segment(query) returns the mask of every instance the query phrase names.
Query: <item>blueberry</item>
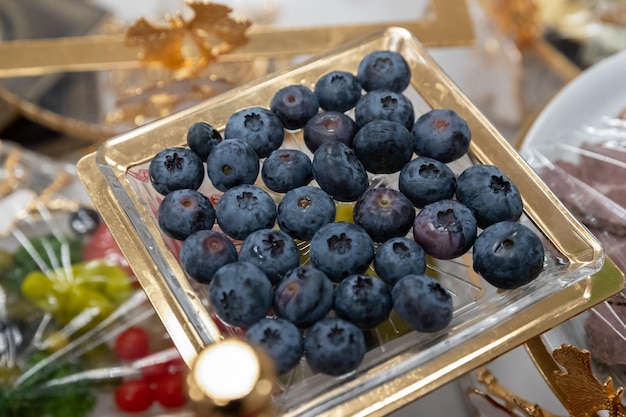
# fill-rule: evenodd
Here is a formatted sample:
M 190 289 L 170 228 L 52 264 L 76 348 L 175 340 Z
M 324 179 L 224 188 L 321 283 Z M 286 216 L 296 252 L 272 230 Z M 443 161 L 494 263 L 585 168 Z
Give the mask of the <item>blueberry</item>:
M 365 56 L 358 65 L 357 76 L 364 90 L 368 91 L 385 89 L 397 92 L 402 92 L 408 87 L 411 77 L 411 70 L 407 62 L 401 54 L 395 51 L 383 50 L 378 50 L 370 53 Z
M 280 229 L 296 239 L 305 240 L 310 240 L 318 229 L 322 226 L 335 220 L 336 212 L 336 206 L 334 201 L 326 192 L 319 188 L 311 186 L 302 186 L 289 191 L 284 195 L 277 208 L 277 222 Z
M 82 206 L 70 214 L 69 225 L 71 230 L 78 235 L 88 235 L 93 233 L 98 227 L 101 222 L 100 214 L 94 209 L 89 207 Z
M 323 271 L 332 281 L 339 282 L 346 277 L 353 274 L 360 274 L 366 271 L 374 257 L 374 244 L 372 239 L 363 228 L 353 223 L 341 222 L 336 222 L 323 225 L 311 239 L 310 252 L 310 259 L 312 264 Z
M 374 261 L 374 268 L 379 277 L 387 283 L 392 286 L 403 277 L 410 274 L 415 274 L 420 275 L 425 273 L 426 269 L 426 258 L 425 253 L 421 246 L 413 240 L 403 237 L 396 237 L 388 240 L 379 246 L 375 254 Z
M 270 108 L 279 118 L 286 129 L 294 130 L 304 127 L 308 120 L 318 113 L 319 107 L 319 102 L 317 97 L 311 89 L 301 84 L 293 84 L 281 88 L 275 93 L 270 102 Z
M 410 274 L 399 280 L 392 288 L 392 295 L 394 311 L 415 330 L 421 332 L 436 332 L 445 329 L 452 320 L 453 310 L 452 296 L 437 280 L 425 275 Z
M 442 162 L 447 163 L 458 159 L 467 153 L 471 139 L 471 132 L 466 121 L 459 116 L 456 112 L 450 109 L 433 109 L 418 118 L 410 129 L 413 136 L 414 149 L 416 154 L 438 160 Z
M 314 324 L 307 332 L 304 339 L 305 355 L 307 362 L 313 371 L 333 376 L 339 376 L 357 369 L 365 356 L 366 348 L 365 341 L 362 331 L 355 325 L 341 318 L 328 317 Z
M 204 195 L 196 190 L 186 189 L 182 189 L 173 191 L 165 196 L 159 205 L 157 215 L 158 223 L 162 232 L 173 239 L 183 240 L 189 236 L 190 234 L 199 230 L 211 229 L 215 221 L 215 210 L 210 200 Z
M 364 166 L 354 153 L 353 149 L 340 142 L 326 142 L 319 146 L 314 154 L 312 163 L 314 178 L 320 187 L 338 201 L 354 201 L 369 187 L 369 181 L 367 173 Z
M 358 274 L 349 276 L 342 281 L 335 290 L 334 309 L 338 317 L 348 320 L 362 329 L 372 329 L 387 320 L 393 307 L 391 295 L 391 288 L 381 279 L 372 277 L 367 275 Z
M 391 238 L 396 237 L 405 236 L 411 229 L 415 216 L 415 208 L 407 197 L 399 191 L 389 188 L 381 188 L 368 189 L 355 203 L 353 211 L 354 222 L 365 229 L 375 242 L 383 242 Z
M 413 226 L 413 238 L 424 250 L 428 254 L 439 259 L 450 259 L 458 257 L 467 252 L 471 247 L 476 239 L 477 231 L 476 221 L 472 213 L 466 206 L 455 200 L 442 200 L 429 204 L 420 210 L 415 219 Z
M 264 160 L 261 172 L 261 176 L 266 186 L 271 190 L 280 193 L 285 193 L 292 189 L 309 184 L 313 180 L 312 167 L 312 162 L 308 155 L 301 151 L 296 149 L 279 149 L 274 151 Z
M 450 167 L 444 163 L 434 159 L 421 156 L 409 162 L 401 169 L 398 181 L 398 187 L 400 191 L 408 197 L 415 207 L 421 208 L 428 204 L 441 200 L 452 199 L 455 193 L 456 187 L 456 176 Z
M 334 289 L 333 284 L 322 271 L 310 265 L 304 265 L 296 268 L 287 273 L 274 292 L 274 311 L 280 317 L 290 321 L 299 327 L 306 327 L 326 317 L 332 306 Z
M 179 189 L 198 189 L 202 183 L 205 175 L 203 162 L 197 154 L 188 148 L 182 147 L 169 147 L 158 152 L 151 161 L 149 165 L 149 176 L 151 183 L 156 191 L 162 195 L 166 195 L 172 191 Z
M 276 318 L 264 318 L 252 325 L 246 332 L 246 339 L 250 344 L 261 347 L 268 355 L 274 364 L 278 375 L 285 374 L 296 366 L 301 359 L 304 353 L 304 347 L 303 338 L 298 328 L 292 323 L 287 320 Z
M 272 303 L 272 287 L 270 282 L 263 272 L 257 267 L 249 263 L 243 262 L 235 262 L 224 265 L 216 271 L 209 285 L 209 299 L 219 318 L 229 325 L 240 327 L 249 327 L 267 316 Z
M 465 169 L 459 176 L 457 180 L 456 195 L 457 199 L 471 209 L 477 221 L 478 227 L 483 228 L 500 221 L 518 221 L 523 211 L 523 202 L 518 188 L 498 167 L 491 165 L 474 165 Z
M 205 122 L 196 122 L 191 125 L 187 132 L 187 145 L 192 150 L 205 162 L 210 153 L 217 144 L 221 143 L 223 139 L 221 133 L 211 125 Z
M 300 254 L 297 245 L 291 237 L 282 231 L 274 229 L 262 229 L 252 233 L 246 237 L 239 251 L 239 260 L 251 263 L 260 268 L 267 276 L 273 284 L 277 284 L 285 273 L 299 265 L 300 261 Z
M 265 158 L 274 150 L 279 148 L 282 144 L 284 140 L 284 128 L 281 121 L 276 114 L 267 109 L 262 107 L 254 106 L 237 111 L 232 114 L 227 121 L 224 132 L 224 139 L 241 139 L 247 142 L 254 150 L 260 158 Z
M 274 201 L 268 193 L 257 186 L 248 184 L 244 184 L 232 188 L 226 191 L 221 197 L 216 206 L 216 216 L 217 222 L 223 232 L 234 239 L 243 240 L 250 234 L 255 231 L 263 229 L 268 229 L 273 227 L 276 219 L 276 205 Z
M 355 136 L 353 146 L 355 153 L 369 172 L 377 174 L 388 174 L 400 171 L 404 165 L 410 161 L 413 155 L 412 140 L 412 136 L 408 129 L 399 123 L 394 121 L 384 120 L 374 120 L 362 127 Z
M 314 92 L 318 99 L 320 107 L 327 111 L 334 111 L 343 113 L 353 108 L 361 96 L 362 88 L 358 78 L 353 74 L 348 72 L 335 70 L 322 75 L 317 81 L 314 88 Z
M 230 239 L 222 233 L 211 230 L 201 230 L 192 234 L 183 241 L 180 251 L 180 261 L 183 268 L 188 275 L 197 282 L 208 284 L 217 270 L 224 265 L 238 261 L 238 256 L 236 248 Z
M 479 235 L 475 242 L 473 252 L 473 268 L 478 274 L 493 286 L 503 289 L 512 289 L 520 287 L 529 283 L 539 276 L 543 268 L 544 260 L 544 249 L 540 239 L 531 229 L 519 223 L 510 221 L 502 221 L 489 226 Z
M 412 102 L 404 94 L 395 92 L 388 90 L 375 90 L 365 94 L 360 98 L 355 107 L 355 120 L 358 126 L 361 127 L 374 120 L 389 120 L 398 122 L 409 130 L 414 126 L 415 115 Z
M 209 155 L 207 159 L 207 174 L 214 187 L 221 191 L 224 191 L 235 186 L 243 184 L 252 184 L 256 181 L 260 168 L 259 157 L 251 146 L 243 140 L 239 139 L 230 139 L 224 141 L 217 145 Z
M 303 140 L 308 149 L 314 153 L 321 144 L 330 141 L 337 141 L 343 143 L 349 147 L 352 147 L 354 137 L 358 129 L 355 121 L 349 116 L 343 113 L 332 111 L 325 111 L 317 114 L 310 119 L 303 128 Z

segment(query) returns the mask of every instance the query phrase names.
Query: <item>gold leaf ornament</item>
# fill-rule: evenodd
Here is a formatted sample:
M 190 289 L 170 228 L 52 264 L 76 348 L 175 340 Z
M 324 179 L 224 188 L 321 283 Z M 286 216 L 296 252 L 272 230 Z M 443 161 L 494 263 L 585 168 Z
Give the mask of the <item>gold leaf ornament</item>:
M 589 351 L 576 348 L 570 345 L 565 344 L 553 351 L 554 360 L 565 368 L 566 372 L 556 371 L 555 376 L 555 383 L 565 394 L 565 405 L 572 416 L 577 417 L 593 417 L 597 411 L 608 410 L 608 417 L 626 417 L 626 409 L 622 403 L 623 387 L 615 389 L 612 378 L 608 376 L 603 383 L 594 376 L 591 365 L 591 355 Z
M 140 59 L 146 65 L 161 65 L 172 70 L 190 69 L 198 71 L 216 59 L 217 56 L 225 54 L 248 42 L 246 31 L 251 26 L 251 22 L 245 19 L 237 19 L 230 16 L 232 9 L 228 7 L 217 3 L 187 1 L 186 5 L 193 10 L 194 16 L 187 21 L 180 12 L 173 16 L 166 16 L 167 26 L 161 26 L 150 23 L 143 16 L 130 26 L 126 32 L 126 45 L 130 47 L 142 47 L 142 53 Z M 198 54 L 194 56 L 185 52 L 187 37 L 197 49 Z

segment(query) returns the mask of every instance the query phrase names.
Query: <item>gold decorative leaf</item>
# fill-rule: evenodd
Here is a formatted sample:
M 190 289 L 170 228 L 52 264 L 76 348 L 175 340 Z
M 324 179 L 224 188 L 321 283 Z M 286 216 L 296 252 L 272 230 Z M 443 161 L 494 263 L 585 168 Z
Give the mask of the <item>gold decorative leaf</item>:
M 623 388 L 615 389 L 612 379 L 608 377 L 604 383 L 597 379 L 593 373 L 591 366 L 591 355 L 589 351 L 579 349 L 570 345 L 565 344 L 553 351 L 553 358 L 566 369 L 566 372 L 556 371 L 555 376 L 555 382 L 565 395 L 565 405 L 572 416 L 577 417 L 593 417 L 597 411 L 607 410 L 610 417 L 626 417 L 626 410 L 622 404 Z
M 187 73 L 193 75 L 220 55 L 225 54 L 247 42 L 246 32 L 252 23 L 244 19 L 236 19 L 229 16 L 232 11 L 229 7 L 220 4 L 209 2 L 196 2 L 190 1 L 186 3 L 193 11 L 195 15 L 186 22 L 180 13 L 175 17 L 168 17 L 169 26 L 156 26 L 150 23 L 144 18 L 139 19 L 126 31 L 126 45 L 133 47 L 143 47 L 143 52 L 141 58 L 144 63 L 151 64 L 161 64 L 168 68 L 176 70 L 193 68 Z M 189 36 L 200 54 L 194 58 L 187 57 L 184 52 L 185 36 Z
M 151 24 L 146 19 L 142 17 L 129 27 L 126 33 L 126 43 L 128 46 L 135 47 L 139 46 L 143 48 L 143 52 L 141 58 L 144 63 L 159 63 L 168 68 L 174 69 L 179 68 L 185 64 L 185 58 L 182 51 L 182 46 L 184 35 L 184 30 L 179 27 L 158 27 Z

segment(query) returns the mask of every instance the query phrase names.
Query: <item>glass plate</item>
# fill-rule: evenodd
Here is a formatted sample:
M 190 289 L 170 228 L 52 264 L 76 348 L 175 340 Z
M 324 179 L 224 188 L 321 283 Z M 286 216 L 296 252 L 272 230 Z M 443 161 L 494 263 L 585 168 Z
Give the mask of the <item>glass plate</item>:
M 206 288 L 191 282 L 185 275 L 175 256 L 177 245 L 160 233 L 155 214 L 160 196 L 150 186 L 147 169 L 152 156 L 165 147 L 185 145 L 187 128 L 196 121 L 209 121 L 215 127 L 222 130 L 230 114 L 239 109 L 255 105 L 268 107 L 275 90 L 288 84 L 301 83 L 311 86 L 323 74 L 334 69 L 355 72 L 359 61 L 369 52 L 382 49 L 399 51 L 412 68 L 411 86 L 404 93 L 412 100 L 417 116 L 433 108 L 452 108 L 467 121 L 473 132 L 469 155 L 451 166 L 457 172 L 473 163 L 496 164 L 518 185 L 524 199 L 525 211 L 521 221 L 539 232 L 546 249 L 546 264 L 541 275 L 529 285 L 510 291 L 499 291 L 483 282 L 471 269 L 471 253 L 452 261 L 440 261 L 429 265 L 430 269 L 453 294 L 455 310 L 452 322 L 442 333 L 424 334 L 405 330 L 399 322 L 382 324 L 377 330 L 374 344 L 357 371 L 339 378 L 313 374 L 299 368 L 288 379 L 278 381 L 283 392 L 274 399 L 284 415 L 381 415 L 423 395 L 571 317 L 576 306 L 584 302 L 585 278 L 602 269 L 604 255 L 600 244 L 564 207 L 541 181 L 535 173 L 437 65 L 415 37 L 405 29 L 389 28 L 343 46 L 298 66 L 233 90 L 186 110 L 106 141 L 96 153 L 85 157 L 79 163 L 79 175 L 91 195 L 184 358 L 189 362 L 203 349 L 223 337 L 211 315 Z M 287 132 L 284 146 L 296 146 L 306 151 L 299 132 Z M 393 185 L 394 178 L 372 176 L 372 185 L 385 180 Z M 210 193 L 210 184 L 204 183 L 200 190 Z M 576 293 L 565 290 L 578 287 Z

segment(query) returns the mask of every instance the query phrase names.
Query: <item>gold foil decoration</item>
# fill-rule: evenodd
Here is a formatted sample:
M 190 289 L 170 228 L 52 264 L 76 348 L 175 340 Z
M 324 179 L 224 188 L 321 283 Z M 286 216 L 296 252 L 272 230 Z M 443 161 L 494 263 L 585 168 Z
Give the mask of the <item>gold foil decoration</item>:
M 546 410 L 543 410 L 538 404 L 530 402 L 520 397 L 513 393 L 505 386 L 486 368 L 482 368 L 476 371 L 476 375 L 477 381 L 485 387 L 485 392 L 475 387 L 468 387 L 468 395 L 477 395 L 486 400 L 489 405 L 504 415 L 512 417 L 519 417 L 519 413 L 528 417 L 561 417 Z
M 212 62 L 219 56 L 228 53 L 238 46 L 244 45 L 247 41 L 246 31 L 251 25 L 250 21 L 243 19 L 236 19 L 229 16 L 232 9 L 222 4 L 187 1 L 186 4 L 194 11 L 194 16 L 187 21 L 179 11 L 175 16 L 166 16 L 169 26 L 164 27 L 153 25 L 142 17 L 129 27 L 126 33 L 126 45 L 130 47 L 142 47 L 143 51 L 140 57 L 141 62 L 146 65 L 160 64 L 171 70 L 178 70 L 190 68 L 192 75 Z M 185 55 L 185 41 L 187 37 L 191 40 L 198 53 L 192 57 Z
M 565 344 L 553 351 L 554 360 L 565 368 L 566 372 L 555 372 L 555 382 L 565 394 L 564 404 L 573 417 L 592 417 L 597 412 L 603 410 L 608 411 L 608 417 L 626 417 L 626 409 L 622 403 L 623 391 L 622 386 L 616 389 L 610 376 L 602 382 L 594 376 L 591 366 L 591 355 L 589 351 L 580 349 L 570 345 Z
M 605 411 L 608 417 L 626 417 L 626 408 L 622 402 L 624 392 L 623 387 L 615 387 L 611 376 L 607 377 L 604 381 L 600 381 L 593 373 L 590 352 L 568 344 L 564 344 L 552 352 L 552 358 L 563 368 L 554 372 L 553 378 L 555 386 L 559 389 L 562 404 L 567 410 L 570 417 L 595 417 L 599 411 Z M 484 392 L 475 387 L 467 388 L 468 395 L 478 395 L 484 398 L 491 406 L 500 411 L 511 416 L 518 416 L 517 411 L 528 417 L 560 417 L 536 405 L 523 399 L 509 390 L 486 368 L 482 368 L 475 372 L 477 381 L 485 387 Z

